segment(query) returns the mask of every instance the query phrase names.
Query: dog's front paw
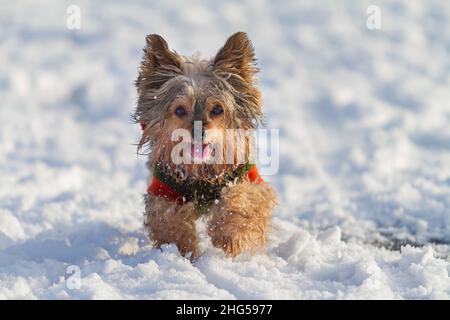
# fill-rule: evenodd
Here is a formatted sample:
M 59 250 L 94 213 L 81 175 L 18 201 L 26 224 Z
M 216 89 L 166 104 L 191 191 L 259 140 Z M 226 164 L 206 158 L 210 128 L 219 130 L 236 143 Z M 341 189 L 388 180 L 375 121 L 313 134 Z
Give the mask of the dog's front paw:
M 227 256 L 234 257 L 246 250 L 252 249 L 255 245 L 264 235 L 260 232 L 256 233 L 248 228 L 248 219 L 235 212 L 225 212 L 221 213 L 216 213 L 212 218 L 208 232 L 212 243 L 216 247 L 222 249 Z
M 208 233 L 214 246 L 223 250 L 228 256 L 235 257 L 244 251 L 248 251 L 252 252 L 265 246 L 270 228 L 270 220 L 271 212 L 275 203 L 275 196 L 273 191 L 266 183 L 258 184 L 245 181 L 224 191 L 219 203 L 213 205 L 211 209 L 211 219 L 209 224 Z
M 154 247 L 160 248 L 164 244 L 176 244 L 179 251 L 182 256 L 189 257 L 191 261 L 195 261 L 200 255 L 195 224 L 197 217 L 194 205 L 190 203 L 180 206 L 173 202 L 168 201 L 162 198 L 149 195 L 146 198 L 146 204 L 145 225 L 148 231 L 150 239 L 154 242 Z

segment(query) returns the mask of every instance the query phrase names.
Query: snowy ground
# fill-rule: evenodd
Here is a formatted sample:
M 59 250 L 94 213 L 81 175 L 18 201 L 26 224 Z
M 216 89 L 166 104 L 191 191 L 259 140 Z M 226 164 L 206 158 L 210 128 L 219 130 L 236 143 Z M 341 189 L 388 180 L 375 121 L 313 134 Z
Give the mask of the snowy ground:
M 160 1 L 144 4 L 138 2 L 74 1 L 2 1 L 0 12 L 0 298 L 92 299 L 109 298 L 182 299 L 201 298 L 350 299 L 380 298 L 433 299 L 450 297 L 450 57 L 450 6 L 447 1 L 344 1 L 334 2 L 276 1 L 222 2 Z M 152 249 L 143 229 L 141 196 L 146 186 L 145 159 L 134 154 L 140 129 L 129 121 L 135 99 L 134 81 L 146 33 L 160 33 L 174 49 L 185 54 L 200 50 L 207 56 L 214 54 L 230 34 L 238 30 L 247 31 L 253 41 L 262 71 L 261 80 L 268 128 L 280 128 L 280 172 L 268 178 L 278 189 L 281 201 L 274 215 L 274 230 L 267 254 L 230 260 L 209 245 L 202 259 L 193 265 L 181 257 L 173 246 L 166 246 L 162 252 Z M 382 30 L 366 29 L 367 5 L 378 4 L 382 11 Z M 82 15 L 81 31 L 66 29 L 67 5 L 79 4 Z M 76 265 L 81 269 L 81 288 L 69 290 L 67 266 Z

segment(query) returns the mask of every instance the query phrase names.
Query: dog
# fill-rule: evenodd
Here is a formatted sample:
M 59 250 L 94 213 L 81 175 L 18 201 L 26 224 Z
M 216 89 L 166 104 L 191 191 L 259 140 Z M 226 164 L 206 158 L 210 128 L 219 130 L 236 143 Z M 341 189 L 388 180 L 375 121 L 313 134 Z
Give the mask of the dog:
M 161 36 L 153 34 L 147 36 L 143 57 L 135 84 L 137 89 L 137 106 L 132 119 L 142 127 L 142 135 L 138 145 L 138 152 L 146 145 L 150 151 L 148 165 L 152 173 L 145 198 L 144 224 L 155 247 L 159 248 L 164 244 L 176 244 L 180 254 L 194 261 L 200 256 L 196 220 L 206 214 L 207 232 L 213 246 L 223 250 L 225 255 L 233 258 L 245 251 L 253 253 L 266 247 L 270 226 L 271 215 L 277 201 L 274 189 L 260 177 L 256 166 L 250 161 L 254 156 L 253 144 L 251 135 L 241 133 L 254 130 L 263 121 L 262 100 L 256 77 L 258 70 L 253 47 L 245 32 L 237 32 L 231 36 L 212 59 L 204 59 L 198 54 L 183 56 L 172 50 Z M 222 161 L 211 161 L 211 156 L 218 156 Z M 223 161 L 223 154 L 227 154 L 227 161 Z M 240 134 L 229 135 L 234 130 Z

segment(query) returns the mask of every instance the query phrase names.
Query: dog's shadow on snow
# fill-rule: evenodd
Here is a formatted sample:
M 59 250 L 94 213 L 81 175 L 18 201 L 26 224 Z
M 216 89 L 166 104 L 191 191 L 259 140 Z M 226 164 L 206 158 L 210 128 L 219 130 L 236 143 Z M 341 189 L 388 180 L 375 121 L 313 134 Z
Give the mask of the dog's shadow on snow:
M 80 224 L 68 232 L 61 230 L 51 230 L 41 233 L 35 237 L 22 242 L 10 245 L 3 250 L 0 261 L 0 266 L 16 262 L 20 260 L 39 262 L 47 260 L 54 260 L 71 264 L 78 264 L 88 260 L 104 260 L 110 258 L 117 258 L 123 255 L 119 250 L 132 238 L 137 244 L 147 242 L 144 232 L 134 232 L 124 231 L 103 222 L 91 222 Z

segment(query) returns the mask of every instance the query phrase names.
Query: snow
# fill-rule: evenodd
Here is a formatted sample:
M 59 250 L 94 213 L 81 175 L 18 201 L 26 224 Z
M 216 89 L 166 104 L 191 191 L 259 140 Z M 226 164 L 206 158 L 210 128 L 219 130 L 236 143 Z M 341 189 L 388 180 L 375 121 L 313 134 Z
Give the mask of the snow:
M 450 71 L 450 6 L 443 1 L 404 2 L 360 1 L 331 2 L 301 1 L 239 1 L 215 2 L 190 1 L 120 2 L 92 2 L 78 1 L 19 1 L 0 3 L 0 180 L 0 299 L 365 299 L 450 299 Z M 180 54 L 201 51 L 207 56 L 213 55 L 229 35 L 238 30 L 247 31 L 256 48 L 268 128 L 280 128 L 280 169 L 277 175 L 264 177 L 277 188 L 280 198 L 273 220 L 274 228 L 267 253 L 228 259 L 202 237 L 203 257 L 194 264 L 181 257 L 173 245 L 166 245 L 162 251 L 152 249 L 142 225 L 142 195 L 146 187 L 145 157 L 136 157 L 139 128 L 129 120 L 137 97 L 133 85 L 146 33 L 160 33 Z M 372 4 L 380 6 L 382 22 L 380 31 L 366 29 L 366 8 Z M 81 30 L 66 29 L 67 8 L 71 3 L 81 7 Z M 69 285 L 78 270 L 82 281 L 79 287 Z

